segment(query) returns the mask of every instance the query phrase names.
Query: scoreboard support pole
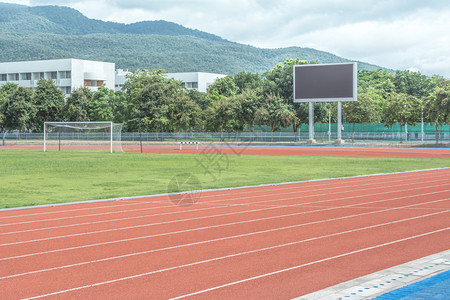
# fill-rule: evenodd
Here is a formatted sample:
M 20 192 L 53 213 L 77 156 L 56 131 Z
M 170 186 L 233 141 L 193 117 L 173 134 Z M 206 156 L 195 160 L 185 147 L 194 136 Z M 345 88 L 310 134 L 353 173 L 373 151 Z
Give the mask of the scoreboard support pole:
M 314 102 L 310 101 L 309 104 L 309 139 L 307 142 L 308 144 L 312 144 L 316 143 L 316 142 L 314 138 Z
M 342 136 L 342 102 L 340 101 L 337 102 L 338 107 L 337 124 L 337 140 L 334 142 L 337 144 L 341 144 L 343 143 Z

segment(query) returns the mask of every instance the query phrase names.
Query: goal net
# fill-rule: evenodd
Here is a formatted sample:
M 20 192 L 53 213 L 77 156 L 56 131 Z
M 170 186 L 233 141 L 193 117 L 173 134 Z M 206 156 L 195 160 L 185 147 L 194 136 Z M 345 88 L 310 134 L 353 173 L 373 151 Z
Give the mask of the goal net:
M 123 152 L 121 141 L 121 132 L 123 124 L 119 124 L 111 122 L 44 122 L 44 152 L 51 150 L 55 150 L 60 151 L 64 149 L 73 149 L 95 151 Z

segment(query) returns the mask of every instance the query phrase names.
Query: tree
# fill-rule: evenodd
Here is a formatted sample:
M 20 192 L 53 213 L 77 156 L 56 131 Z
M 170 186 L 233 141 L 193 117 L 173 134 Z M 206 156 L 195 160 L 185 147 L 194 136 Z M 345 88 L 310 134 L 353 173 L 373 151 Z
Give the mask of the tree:
M 400 143 L 402 143 L 402 126 L 408 125 L 415 126 L 421 117 L 422 106 L 422 102 L 420 100 L 413 96 L 402 93 L 392 93 L 389 99 L 389 102 L 384 112 L 385 120 L 385 127 L 391 128 L 396 123 L 400 123 Z
M 6 129 L 13 130 L 18 130 L 21 132 L 27 129 L 31 129 L 33 119 L 35 115 L 35 107 L 33 104 L 33 90 L 30 88 L 19 87 L 6 99 L 6 101 L 4 104 L 4 125 Z
M 216 93 L 223 96 L 228 97 L 232 96 L 236 94 L 236 86 L 235 84 L 232 76 L 229 75 L 225 77 L 217 79 L 214 83 L 210 85 L 208 89 L 211 94 Z
M 233 98 L 228 98 L 224 96 L 220 95 L 215 92 L 212 97 L 213 99 L 212 106 L 208 110 L 208 117 L 207 126 L 214 130 L 220 130 L 220 138 L 223 142 L 223 130 L 232 130 L 236 129 L 236 105 L 236 101 L 233 101 Z
M 260 75 L 256 73 L 250 73 L 252 72 L 247 73 L 244 71 L 242 71 L 234 75 L 234 81 L 239 94 L 246 90 L 253 90 L 257 89 L 261 87 L 263 83 L 262 79 Z
M 358 71 L 358 86 L 362 91 L 366 91 L 370 89 L 378 94 L 385 99 L 392 93 L 396 91 L 396 87 L 394 83 L 395 78 L 394 74 L 391 73 L 384 70 L 362 70 Z
M 89 110 L 89 105 L 91 100 L 93 96 L 93 92 L 86 87 L 73 90 L 70 96 L 66 99 L 66 103 L 64 109 L 65 119 L 70 122 L 77 122 L 90 121 Z
M 92 99 L 89 103 L 89 107 L 88 111 L 90 120 L 95 121 L 113 121 L 113 110 L 115 94 L 114 91 L 103 86 L 98 88 L 98 89 L 93 95 Z
M 262 97 L 259 95 L 257 90 L 247 88 L 240 93 L 234 97 L 234 101 L 236 101 L 236 107 L 237 109 L 236 114 L 238 119 L 247 125 L 249 131 L 252 135 L 254 125 L 256 120 L 256 112 L 261 105 L 262 101 Z
M 286 103 L 281 97 L 269 94 L 261 106 L 256 113 L 256 119 L 259 124 L 263 124 L 267 125 L 271 127 L 271 136 L 273 142 L 273 133 L 281 127 L 287 127 L 295 123 L 297 119 L 295 112 L 292 108 L 292 106 Z
M 419 99 L 421 99 L 429 95 L 429 93 L 433 90 L 435 86 L 434 87 L 433 81 L 429 80 L 426 75 L 421 75 L 420 72 L 412 72 L 408 70 L 404 71 L 397 71 L 395 75 L 394 81 L 397 93 L 402 93 L 413 96 Z
M 309 107 L 308 103 L 294 103 L 292 104 L 293 110 L 294 110 L 296 115 L 296 119 L 294 123 L 293 123 L 294 141 L 297 142 L 298 140 L 298 131 L 301 127 L 304 124 L 308 123 L 309 115 Z M 314 105 L 314 110 L 319 107 L 316 105 Z M 315 112 L 314 114 L 315 118 L 317 118 L 317 114 Z
M 353 123 L 352 130 L 352 142 L 354 139 L 355 123 L 368 123 L 373 122 L 377 120 L 377 112 L 375 103 L 374 98 L 377 95 L 372 95 L 366 92 L 361 92 L 361 90 L 358 94 L 358 101 L 344 102 L 343 107 L 343 113 L 345 114 L 347 122 Z
M 116 123 L 125 123 L 128 121 L 129 117 L 129 110 L 130 106 L 127 100 L 126 95 L 124 92 L 119 90 L 114 93 L 114 97 L 112 97 L 112 101 L 110 103 L 111 107 L 112 105 L 113 115 L 113 122 Z
M 6 107 L 6 103 L 9 97 L 15 92 L 18 87 L 18 85 L 14 83 L 8 82 L 0 87 L 0 132 L 3 132 L 5 129 L 6 123 L 5 125 L 6 120 L 5 113 Z
M 450 102 L 449 98 L 450 90 L 450 81 L 448 80 L 443 82 L 442 82 L 441 86 L 436 87 L 433 92 L 431 92 L 424 102 L 424 115 L 435 127 L 436 145 L 439 141 L 438 129 L 446 124 L 450 124 Z
M 195 89 L 190 90 L 186 91 L 187 96 L 199 106 L 202 110 L 206 110 L 207 108 L 211 106 L 211 99 L 208 95 L 207 93 L 203 93 Z
M 61 113 L 65 103 L 64 102 L 65 100 L 63 92 L 57 87 L 52 79 L 46 79 L 42 78 L 37 81 L 37 87 L 34 94 L 34 102 L 36 109 L 35 122 L 35 126 L 39 128 L 43 127 L 44 122 L 53 121 L 61 121 Z
M 182 93 L 177 95 L 179 97 L 170 99 L 168 107 L 169 109 L 168 113 L 170 117 L 170 121 L 174 127 L 177 134 L 181 130 L 186 130 L 189 128 L 195 127 L 197 121 L 200 114 L 200 107 L 186 95 Z
M 151 71 L 137 71 L 129 75 L 124 87 L 130 107 L 130 118 L 137 127 L 137 120 L 140 120 L 145 130 L 150 130 L 154 129 L 158 132 L 166 126 L 171 124 L 171 109 L 170 104 L 172 99 L 180 99 L 184 92 L 180 82 L 166 77 L 164 70 L 155 70 Z M 175 129 L 173 126 L 169 129 Z

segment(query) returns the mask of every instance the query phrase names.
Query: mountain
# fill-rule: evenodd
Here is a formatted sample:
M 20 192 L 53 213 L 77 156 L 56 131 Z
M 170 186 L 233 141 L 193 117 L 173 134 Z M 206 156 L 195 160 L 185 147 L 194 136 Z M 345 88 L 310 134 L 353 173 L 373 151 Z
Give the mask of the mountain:
M 130 69 L 154 69 L 161 68 L 171 72 L 181 72 L 196 71 L 232 74 L 242 71 L 262 73 L 271 69 L 288 58 L 298 58 L 309 61 L 314 60 L 323 63 L 334 63 L 351 61 L 329 53 L 309 48 L 294 47 L 275 49 L 264 49 L 225 40 L 218 36 L 165 21 L 148 21 L 126 24 L 89 19 L 74 9 L 61 6 L 43 6 L 31 7 L 14 4 L 0 3 L 0 62 L 66 58 L 75 58 L 115 62 L 117 68 Z M 378 69 L 382 67 L 360 62 L 358 64 L 360 69 Z

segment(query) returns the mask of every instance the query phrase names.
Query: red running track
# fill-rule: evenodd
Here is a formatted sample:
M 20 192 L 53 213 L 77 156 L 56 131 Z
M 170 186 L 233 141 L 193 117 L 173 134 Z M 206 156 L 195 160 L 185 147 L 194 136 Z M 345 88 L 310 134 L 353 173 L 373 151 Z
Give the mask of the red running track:
M 169 299 L 259 299 L 263 298 L 288 299 L 302 295 L 450 248 L 450 169 L 436 170 L 299 183 L 206 192 L 202 193 L 196 205 L 181 207 L 174 206 L 167 196 L 6 211 L 0 211 L 0 289 L 2 299 Z
M 450 148 L 382 148 L 360 147 L 316 147 L 312 146 L 300 147 L 290 146 L 292 147 L 270 146 L 244 146 L 240 147 L 234 146 L 200 145 L 198 150 L 193 146 L 182 145 L 182 150 L 177 146 L 143 146 L 143 152 L 148 153 L 188 153 L 225 154 L 260 155 L 281 155 L 322 156 L 336 156 L 359 157 L 408 157 L 441 158 L 450 158 Z M 5 147 L 0 147 L 0 150 L 15 149 L 42 149 L 42 146 L 9 146 Z M 125 152 L 140 152 L 140 147 L 124 146 L 123 148 Z M 62 148 L 81 149 L 95 149 L 95 147 L 70 146 Z M 50 149 L 58 150 L 56 146 L 49 146 Z M 107 147 L 102 147 L 106 153 L 109 151 Z
M 244 146 L 240 147 L 226 146 L 200 146 L 197 151 L 196 146 L 189 146 L 183 145 L 181 151 L 179 147 L 173 146 L 159 146 L 143 147 L 143 152 L 150 153 L 202 153 L 256 155 L 281 155 L 322 156 L 382 157 L 419 157 L 442 158 L 450 158 L 450 149 L 444 148 L 395 148 L 345 147 L 316 147 L 312 146 L 304 147 L 285 147 L 275 146 L 271 147 L 257 146 Z M 125 152 L 140 152 L 140 147 L 126 147 Z

